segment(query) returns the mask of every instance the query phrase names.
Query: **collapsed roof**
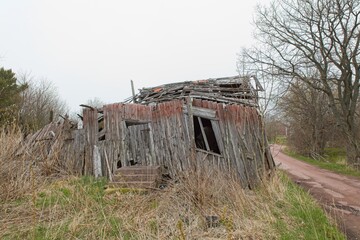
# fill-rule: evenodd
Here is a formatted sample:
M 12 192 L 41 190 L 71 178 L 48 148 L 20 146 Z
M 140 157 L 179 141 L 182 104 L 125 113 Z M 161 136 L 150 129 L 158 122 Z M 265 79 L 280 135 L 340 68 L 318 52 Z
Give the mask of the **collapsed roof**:
M 227 103 L 237 103 L 253 106 L 257 106 L 258 95 L 257 91 L 263 91 L 263 89 L 255 76 L 247 76 L 243 77 L 237 76 L 232 77 L 212 78 L 204 80 L 190 81 L 160 85 L 161 86 L 140 89 L 139 93 L 132 97 L 124 101 L 127 102 L 132 102 L 142 104 L 146 104 L 156 103 L 189 97 Z M 254 82 L 254 87 L 250 82 Z

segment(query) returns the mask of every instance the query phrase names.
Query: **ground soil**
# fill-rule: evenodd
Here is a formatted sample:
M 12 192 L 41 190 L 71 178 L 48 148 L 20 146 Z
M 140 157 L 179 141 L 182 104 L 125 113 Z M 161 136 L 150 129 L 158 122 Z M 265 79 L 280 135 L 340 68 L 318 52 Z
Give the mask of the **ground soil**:
M 282 151 L 282 147 L 278 145 L 272 145 L 272 151 L 275 161 L 279 168 L 284 170 L 288 173 L 292 180 L 310 192 L 310 193 L 325 209 L 336 221 L 341 229 L 342 229 L 350 240 L 356 239 L 360 239 L 360 179 L 342 175 L 331 172 L 295 159 L 286 155 Z

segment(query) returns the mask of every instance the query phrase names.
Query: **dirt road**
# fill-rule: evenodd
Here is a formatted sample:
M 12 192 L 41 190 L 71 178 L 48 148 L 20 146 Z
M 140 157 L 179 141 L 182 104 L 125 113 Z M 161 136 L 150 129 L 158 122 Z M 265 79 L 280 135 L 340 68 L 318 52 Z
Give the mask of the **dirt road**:
M 288 156 L 281 152 L 281 146 L 277 145 L 272 145 L 272 151 L 276 164 L 279 164 L 279 168 L 285 170 L 294 181 L 308 190 L 325 208 L 331 215 L 335 216 L 339 223 L 341 228 L 345 231 L 348 239 L 360 239 L 360 180 L 352 177 L 345 176 L 328 171 L 297 160 Z

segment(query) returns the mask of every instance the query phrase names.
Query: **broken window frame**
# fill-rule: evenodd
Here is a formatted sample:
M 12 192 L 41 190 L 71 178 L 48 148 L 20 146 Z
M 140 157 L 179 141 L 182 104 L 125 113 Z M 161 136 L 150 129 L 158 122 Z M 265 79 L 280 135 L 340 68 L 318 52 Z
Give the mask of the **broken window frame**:
M 208 152 L 212 154 L 216 154 L 221 155 L 221 151 L 219 145 L 218 136 L 217 138 L 213 125 L 214 127 L 214 120 L 209 119 L 194 115 L 193 118 L 194 124 L 194 134 L 198 136 L 200 134 L 201 134 L 201 138 L 195 138 L 195 143 L 196 149 L 200 149 L 204 151 Z M 195 127 L 196 125 L 197 127 L 196 129 Z M 216 121 L 215 124 L 217 124 Z
M 224 147 L 219 124 L 219 120 L 216 117 L 216 110 L 205 108 L 190 106 L 183 106 L 183 110 L 185 114 L 189 115 L 189 120 L 191 119 L 194 129 L 192 129 L 194 136 L 194 141 L 196 141 L 195 139 L 195 126 L 194 120 L 195 118 L 201 121 L 201 117 L 203 119 L 209 120 L 211 123 L 211 128 L 215 137 L 215 139 L 219 153 L 212 151 L 211 150 L 208 144 L 208 140 L 207 137 L 206 138 L 207 146 L 205 149 L 199 148 L 196 146 L 196 142 L 195 143 L 195 147 L 197 151 L 205 152 L 206 153 L 215 155 L 223 157 L 222 156 L 224 151 Z M 204 128 L 200 126 L 202 135 L 205 140 L 204 135 L 206 136 L 206 135 Z M 188 107 L 192 108 L 190 109 L 192 110 L 188 110 Z M 191 112 L 190 114 L 188 113 Z

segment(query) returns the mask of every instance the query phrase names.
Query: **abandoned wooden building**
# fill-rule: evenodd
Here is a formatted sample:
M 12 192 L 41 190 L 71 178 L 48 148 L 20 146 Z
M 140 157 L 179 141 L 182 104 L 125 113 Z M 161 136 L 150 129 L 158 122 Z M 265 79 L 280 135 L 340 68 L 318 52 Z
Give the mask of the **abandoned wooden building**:
M 258 91 L 262 90 L 255 78 L 235 76 L 231 77 L 173 83 L 150 88 L 143 88 L 137 94 L 121 103 L 106 104 L 102 108 L 84 107 L 82 116 L 83 128 L 68 130 L 63 134 L 62 164 L 66 163 L 75 173 L 80 174 L 111 177 L 116 171 L 132 165 L 143 166 L 159 166 L 167 171 L 170 176 L 174 177 L 181 171 L 212 164 L 222 170 L 237 173 L 244 187 L 252 187 L 264 173 L 274 168 L 274 163 L 270 153 L 264 131 L 262 117 L 258 109 Z M 36 135 L 41 136 L 50 135 L 42 130 Z M 256 84 L 250 84 L 252 79 Z

